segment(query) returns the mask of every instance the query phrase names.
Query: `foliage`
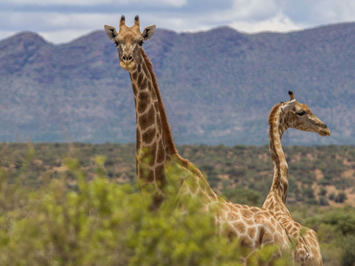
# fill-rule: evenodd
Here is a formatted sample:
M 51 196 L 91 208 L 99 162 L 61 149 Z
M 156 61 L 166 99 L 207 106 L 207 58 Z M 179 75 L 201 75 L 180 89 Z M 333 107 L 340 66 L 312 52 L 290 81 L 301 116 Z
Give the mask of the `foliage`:
M 289 186 L 288 203 L 302 202 L 311 205 L 326 205 L 325 196 L 329 199 L 328 204 L 334 204 L 351 203 L 347 194 L 351 192 L 350 188 L 355 187 L 355 177 L 354 173 L 355 161 L 354 157 L 355 147 L 339 146 L 304 147 L 293 146 L 285 148 L 289 165 Z M 221 145 L 217 146 L 195 145 L 185 145 L 178 147 L 181 155 L 195 164 L 206 176 L 212 187 L 221 194 L 229 190 L 235 190 L 229 195 L 240 193 L 245 190 L 245 194 L 255 192 L 260 194 L 259 200 L 247 201 L 260 205 L 270 189 L 273 171 L 272 164 L 267 146 L 255 147 L 238 146 L 230 147 Z M 28 162 L 28 171 L 24 182 L 33 186 L 38 186 L 47 179 L 57 178 L 68 169 L 63 162 L 64 158 L 68 156 L 78 158 L 81 166 L 86 172 L 87 176 L 92 178 L 95 174 L 95 155 L 103 155 L 106 159 L 104 164 L 107 177 L 116 182 L 133 184 L 135 180 L 135 144 L 102 144 L 98 145 L 77 143 L 71 144 L 51 144 L 38 143 L 31 145 L 36 153 L 32 161 Z M 0 147 L 0 166 L 8 170 L 10 180 L 18 176 L 26 157 L 29 144 L 10 143 L 12 144 L 2 143 Z M 66 175 L 71 175 L 70 170 Z
M 88 180 L 85 172 L 79 166 L 79 160 L 67 159 L 65 163 L 71 174 L 70 179 L 66 174 L 54 179 L 34 190 L 29 189 L 18 180 L 11 183 L 5 170 L 0 174 L 0 265 L 239 265 L 244 251 L 239 246 L 237 239 L 230 239 L 218 233 L 211 213 L 205 213 L 197 200 L 185 198 L 182 211 L 174 186 L 167 189 L 168 197 L 159 210 L 151 211 L 151 194 L 144 191 L 139 193 L 134 186 L 127 184 L 123 185 L 112 182 L 105 176 L 105 159 L 101 156 L 95 158 L 95 176 Z M 271 245 L 256 252 L 249 258 L 252 266 L 272 261 L 278 265 L 287 265 L 287 258 L 274 260 L 273 255 L 276 251 Z
M 197 202 L 186 203 L 189 215 L 181 215 L 181 210 L 176 209 L 178 198 L 170 197 L 164 204 L 162 210 L 151 213 L 148 209 L 151 199 L 147 193 L 140 193 L 135 186 L 134 145 L 104 144 L 100 145 L 82 144 L 4 144 L 0 145 L 0 218 L 0 265 L 126 265 L 142 265 L 143 262 L 160 265 L 190 265 L 202 261 L 207 265 L 235 265 L 244 251 L 238 248 L 238 243 L 230 242 L 216 234 L 210 215 L 200 211 Z M 354 147 L 286 147 L 290 168 L 290 175 L 288 203 L 292 217 L 301 224 L 317 230 L 325 265 L 349 265 L 354 259 L 355 211 L 354 207 L 333 208 L 335 200 L 342 191 L 345 183 L 347 188 L 354 186 L 354 174 L 343 178 L 344 172 L 351 173 L 354 165 Z M 272 178 L 272 166 L 267 146 L 257 147 L 236 146 L 232 147 L 220 146 L 216 147 L 189 145 L 179 147 L 180 153 L 198 166 L 205 165 L 214 180 L 214 189 L 231 201 L 260 206 L 270 187 Z M 270 259 L 269 247 L 250 256 L 251 265 Z M 339 190 L 328 191 L 329 185 L 318 185 L 318 181 L 327 177 L 331 185 L 339 186 Z M 328 162 L 336 158 L 337 172 L 328 168 Z M 323 174 L 316 177 L 314 166 Z M 167 192 L 176 193 L 173 185 Z M 301 175 L 303 171 L 312 173 L 306 176 Z M 317 207 L 327 203 L 331 206 Z M 344 202 L 349 204 L 351 196 Z M 313 163 L 301 163 L 308 160 Z M 313 180 L 312 184 L 306 178 Z
M 349 206 L 337 209 L 329 209 L 309 210 L 313 213 L 313 217 L 304 219 L 301 223 L 309 227 L 314 228 L 317 232 L 325 265 L 353 265 L 355 258 L 354 248 L 355 240 L 355 209 Z
M 223 195 L 230 201 L 235 203 L 242 204 L 250 205 L 254 206 L 258 205 L 262 203 L 261 201 L 263 200 L 260 193 L 256 191 L 249 189 L 235 189 L 231 190 L 228 190 L 224 191 Z

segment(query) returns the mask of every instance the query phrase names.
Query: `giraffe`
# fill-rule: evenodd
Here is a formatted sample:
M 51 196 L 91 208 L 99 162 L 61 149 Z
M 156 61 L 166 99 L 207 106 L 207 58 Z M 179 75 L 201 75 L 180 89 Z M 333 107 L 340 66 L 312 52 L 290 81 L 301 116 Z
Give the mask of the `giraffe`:
M 134 95 L 136 116 L 136 160 L 137 178 L 141 188 L 153 188 L 154 194 L 154 205 L 157 209 L 165 198 L 164 188 L 172 178 L 169 174 L 168 168 L 174 169 L 173 173 L 178 173 L 178 189 L 177 194 L 182 198 L 186 196 L 193 198 L 197 198 L 203 202 L 204 208 L 209 211 L 218 207 L 215 217 L 216 225 L 223 230 L 227 230 L 229 235 L 239 237 L 242 244 L 247 247 L 254 249 L 267 244 L 275 244 L 284 249 L 289 248 L 289 239 L 284 229 L 268 210 L 250 206 L 234 204 L 226 201 L 215 193 L 199 170 L 191 163 L 179 155 L 174 142 L 164 106 L 152 65 L 142 46 L 144 42 L 151 38 L 156 29 L 155 25 L 146 27 L 141 34 L 139 19 L 136 15 L 133 27 L 127 27 L 125 23 L 125 17 L 122 16 L 119 23 L 119 32 L 112 26 L 105 25 L 104 28 L 107 35 L 117 46 L 120 66 L 129 72 Z
M 289 91 L 290 101 L 283 103 L 276 104 L 270 112 L 268 121 L 269 127 L 270 151 L 274 167 L 273 183 L 264 203 L 263 208 L 269 209 L 286 230 L 290 238 L 296 241 L 295 257 L 296 261 L 302 265 L 323 265 L 317 235 L 315 231 L 305 227 L 293 220 L 286 206 L 286 201 L 288 186 L 288 167 L 281 143 L 281 138 L 284 132 L 289 128 L 295 128 L 304 131 L 316 132 L 322 136 L 330 136 L 330 131 L 326 125 L 312 113 L 307 105 L 297 102 L 294 96 L 293 92 Z

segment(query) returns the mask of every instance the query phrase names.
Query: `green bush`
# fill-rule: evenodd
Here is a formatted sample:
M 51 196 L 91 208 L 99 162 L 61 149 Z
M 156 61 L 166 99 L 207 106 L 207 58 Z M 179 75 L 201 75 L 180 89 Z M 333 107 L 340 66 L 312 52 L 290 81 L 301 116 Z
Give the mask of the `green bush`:
M 343 203 L 347 198 L 346 194 L 343 192 L 339 192 L 337 196 L 335 198 L 335 202 L 339 203 Z
M 319 239 L 321 245 L 321 249 L 325 265 L 352 265 L 355 260 L 354 246 L 355 244 L 355 209 L 348 206 L 343 208 L 328 210 L 311 218 L 306 219 L 303 224 L 316 229 Z
M 227 190 L 223 192 L 223 194 L 226 198 L 229 201 L 240 204 L 245 204 L 255 206 L 261 203 L 262 198 L 260 193 L 256 191 L 249 189 L 233 189 L 231 190 Z
M 167 198 L 158 210 L 151 211 L 151 194 L 137 191 L 135 187 L 128 185 L 121 185 L 111 182 L 104 175 L 104 157 L 98 157 L 96 161 L 97 166 L 95 179 L 86 180 L 85 174 L 80 168 L 77 160 L 67 160 L 66 164 L 70 173 L 70 181 L 74 178 L 76 182 L 69 186 L 67 175 L 52 180 L 35 191 L 26 189 L 20 182 L 9 184 L 5 170 L 0 174 L 0 265 L 239 265 L 244 251 L 240 248 L 237 239 L 229 239 L 223 235 L 219 235 L 211 213 L 207 213 L 201 208 L 200 201 L 185 197 L 182 205 L 174 187 L 167 187 Z M 250 265 L 259 265 L 273 260 L 280 265 L 287 265 L 286 260 L 274 260 L 273 255 L 276 250 L 271 246 L 266 246 L 249 257 Z

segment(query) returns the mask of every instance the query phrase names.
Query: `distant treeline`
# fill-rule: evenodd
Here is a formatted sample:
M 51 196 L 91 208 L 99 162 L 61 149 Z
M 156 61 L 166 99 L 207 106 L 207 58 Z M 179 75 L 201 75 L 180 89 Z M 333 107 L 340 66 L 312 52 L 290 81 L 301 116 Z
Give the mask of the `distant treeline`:
M 1 143 L 0 148 L 0 166 L 8 170 L 10 177 L 14 178 L 19 175 L 24 165 L 30 170 L 26 174 L 25 183 L 37 186 L 46 178 L 56 178 L 64 173 L 69 172 L 64 165 L 63 160 L 68 157 L 78 159 L 81 167 L 87 171 L 88 178 L 93 176 L 96 171 L 94 161 L 97 156 L 102 156 L 107 177 L 121 183 L 130 183 L 135 182 L 135 144 L 87 144 L 77 143 L 71 144 L 49 143 L 37 143 L 33 144 L 19 143 Z M 289 169 L 289 186 L 288 203 L 304 203 L 314 205 L 336 205 L 345 203 L 355 206 L 355 146 L 334 146 L 294 146 L 285 148 Z M 182 156 L 188 159 L 198 167 L 206 176 L 212 187 L 218 192 L 225 195 L 229 199 L 243 203 L 261 204 L 269 190 L 272 180 L 273 169 L 268 146 L 239 146 L 229 147 L 221 145 L 217 146 L 195 145 L 183 145 L 178 148 Z

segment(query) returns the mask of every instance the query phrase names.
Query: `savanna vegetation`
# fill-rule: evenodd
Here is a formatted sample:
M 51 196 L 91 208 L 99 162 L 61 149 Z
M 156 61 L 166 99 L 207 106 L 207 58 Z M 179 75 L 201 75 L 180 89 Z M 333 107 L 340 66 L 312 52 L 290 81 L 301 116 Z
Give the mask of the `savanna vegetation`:
M 177 200 L 173 193 L 160 210 L 153 213 L 149 211 L 150 195 L 139 191 L 135 185 L 135 145 L 102 144 L 98 145 L 84 144 L 4 144 L 0 146 L 0 265 L 236 265 L 244 251 L 238 247 L 238 243 L 216 234 L 211 215 L 200 211 L 198 203 L 191 201 L 185 203 L 186 211 L 184 215 L 176 208 Z M 346 146 L 323 146 L 319 147 L 288 147 L 284 150 L 288 154 L 290 170 L 289 205 L 294 219 L 317 231 L 321 245 L 325 265 L 354 265 L 355 257 L 354 247 L 355 243 L 354 162 L 355 148 Z M 220 194 L 234 202 L 260 206 L 270 187 L 272 175 L 272 165 L 266 146 L 258 147 L 237 146 L 233 147 L 188 145 L 179 147 L 181 154 L 197 165 L 206 175 L 212 187 Z M 274 265 L 287 265 L 287 256 L 275 260 L 272 256 L 275 247 L 267 247 L 254 254 L 248 262 L 253 266 L 273 260 Z

